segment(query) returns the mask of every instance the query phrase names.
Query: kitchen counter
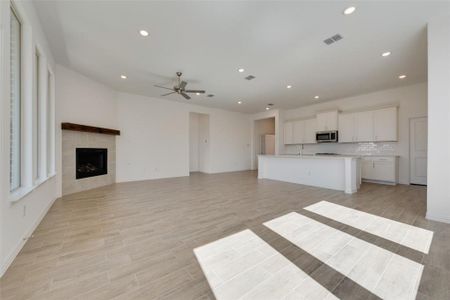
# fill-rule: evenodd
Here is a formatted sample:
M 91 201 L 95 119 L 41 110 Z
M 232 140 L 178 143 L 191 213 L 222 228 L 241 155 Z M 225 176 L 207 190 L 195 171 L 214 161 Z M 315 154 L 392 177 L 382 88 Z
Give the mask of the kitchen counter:
M 328 159 L 334 159 L 353 158 L 359 158 L 362 156 L 356 155 L 330 155 L 310 154 L 302 154 L 298 155 L 292 154 L 282 154 L 280 155 L 263 155 L 261 156 L 269 157 L 288 158 L 296 158 L 300 159 L 307 158 Z
M 344 155 L 258 155 L 258 178 L 263 179 L 263 178 L 301 184 L 344 191 L 344 192 L 350 194 L 354 193 L 359 189 L 361 181 L 361 161 L 360 156 Z

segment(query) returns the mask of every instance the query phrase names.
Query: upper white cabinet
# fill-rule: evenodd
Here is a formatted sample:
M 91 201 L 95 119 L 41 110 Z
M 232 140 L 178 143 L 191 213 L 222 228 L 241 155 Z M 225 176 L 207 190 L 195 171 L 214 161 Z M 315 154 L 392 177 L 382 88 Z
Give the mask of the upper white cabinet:
M 363 142 L 386 141 L 397 141 L 397 108 L 394 107 L 376 110 L 352 113 L 342 114 L 339 115 L 339 142 Z
M 397 107 L 390 107 L 392 108 L 387 108 L 374 111 L 373 114 L 374 137 L 374 141 L 397 141 L 398 137 L 397 136 Z
M 316 118 L 317 122 L 317 131 L 329 131 L 338 130 L 338 112 L 336 111 L 331 111 L 329 112 L 325 112 L 317 114 Z
M 317 128 L 317 119 L 315 118 L 311 118 L 313 119 L 304 120 L 304 143 L 307 144 L 316 143 L 316 132 L 318 131 Z
M 316 120 L 314 117 L 313 119 L 294 121 L 289 121 L 284 123 L 284 144 L 305 144 L 316 143 Z
M 293 122 L 293 143 L 296 144 L 302 144 L 304 139 L 304 122 L 302 121 L 297 121 Z
M 361 142 L 373 141 L 373 112 L 369 111 L 365 112 L 360 112 L 355 114 L 356 140 L 354 141 Z
M 355 142 L 356 130 L 354 117 L 356 116 L 352 113 L 348 113 L 346 114 L 341 114 L 339 115 L 339 119 L 338 126 L 339 124 L 338 133 L 339 134 L 338 141 L 341 142 Z
M 293 122 L 285 122 L 284 125 L 284 144 L 293 144 Z

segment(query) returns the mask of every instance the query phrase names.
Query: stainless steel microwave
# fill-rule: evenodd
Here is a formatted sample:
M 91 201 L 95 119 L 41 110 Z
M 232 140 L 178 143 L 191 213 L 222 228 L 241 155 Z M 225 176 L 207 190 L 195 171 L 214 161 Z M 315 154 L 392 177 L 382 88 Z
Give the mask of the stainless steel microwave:
M 320 132 L 317 132 L 316 135 L 316 142 L 319 143 L 327 143 L 338 142 L 338 131 L 324 131 Z

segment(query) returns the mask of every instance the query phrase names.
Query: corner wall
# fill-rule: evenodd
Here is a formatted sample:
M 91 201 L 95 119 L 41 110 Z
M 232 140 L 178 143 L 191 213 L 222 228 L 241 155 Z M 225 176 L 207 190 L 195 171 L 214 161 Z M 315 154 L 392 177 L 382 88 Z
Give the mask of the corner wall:
M 445 18 L 435 19 L 428 24 L 428 109 L 429 113 L 428 124 L 428 179 L 427 202 L 427 218 L 438 221 L 450 223 L 450 15 Z
M 239 113 L 203 107 L 190 104 L 124 93 L 120 93 L 118 97 L 118 127 L 121 131 L 121 135 L 117 139 L 117 181 L 120 182 L 184 176 L 189 176 L 189 113 L 193 112 L 209 115 L 209 173 L 229 172 L 250 169 L 250 122 L 248 115 Z

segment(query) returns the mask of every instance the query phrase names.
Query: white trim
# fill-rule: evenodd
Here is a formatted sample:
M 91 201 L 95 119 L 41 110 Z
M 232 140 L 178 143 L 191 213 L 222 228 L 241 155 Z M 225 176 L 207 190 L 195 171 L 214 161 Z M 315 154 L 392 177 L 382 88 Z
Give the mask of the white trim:
M 443 214 L 442 216 L 440 215 L 430 214 L 428 211 L 426 214 L 426 219 L 434 221 L 446 223 L 450 224 L 450 217 L 446 215 L 444 216 Z
M 2 277 L 10 266 L 21 250 L 27 241 L 31 236 L 48 212 L 49 210 L 57 199 L 58 198 L 54 198 L 45 208 L 41 213 L 34 224 L 27 230 L 22 238 L 18 244 L 6 257 L 7 257 L 2 265 L 0 265 L 0 278 Z
M 31 193 L 38 188 L 38 187 L 51 179 L 56 176 L 56 172 L 51 173 L 48 177 L 35 181 L 32 187 L 27 187 L 29 188 L 22 187 L 18 189 L 13 192 L 11 192 L 8 200 L 13 203 L 19 201 L 26 196 Z

